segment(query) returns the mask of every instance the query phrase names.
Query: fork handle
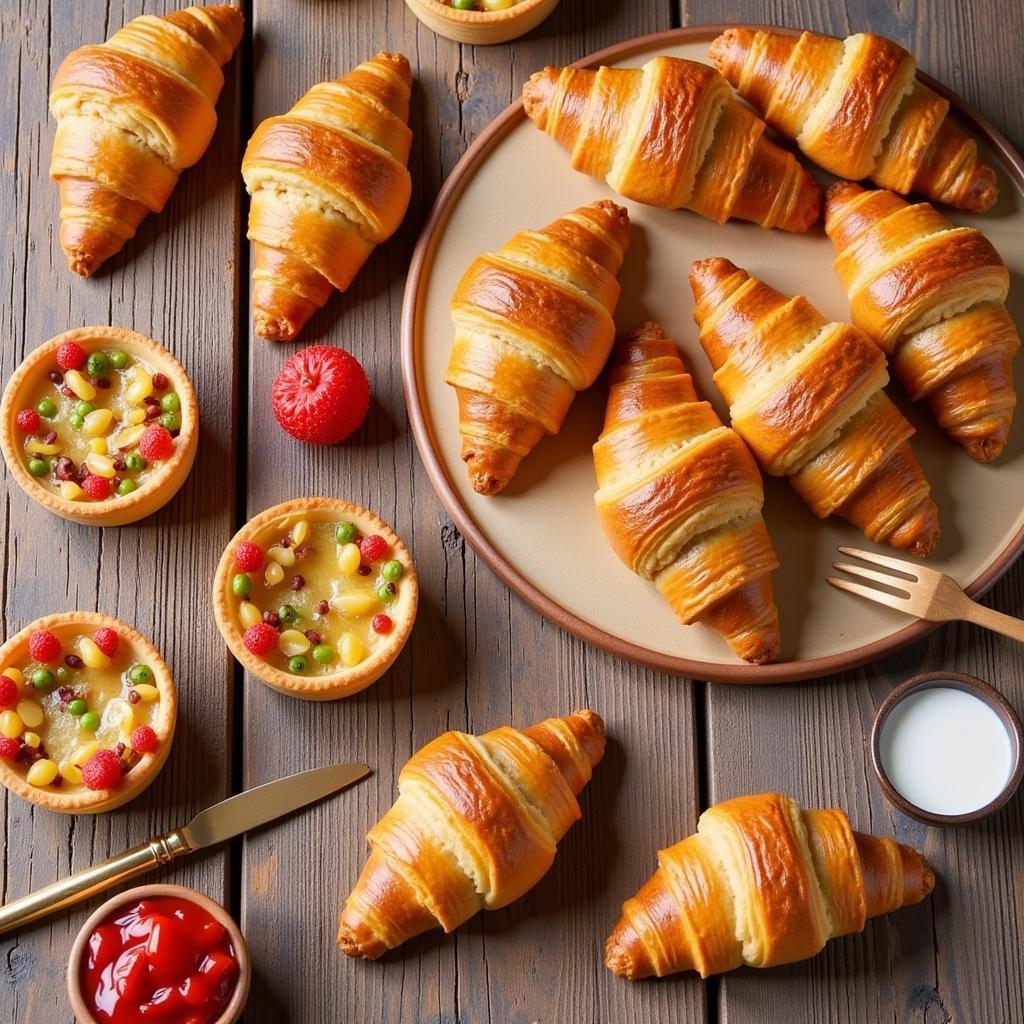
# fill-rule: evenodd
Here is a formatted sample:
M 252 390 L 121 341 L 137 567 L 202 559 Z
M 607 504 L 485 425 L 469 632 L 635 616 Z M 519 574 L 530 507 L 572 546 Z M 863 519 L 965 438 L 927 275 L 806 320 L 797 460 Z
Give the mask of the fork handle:
M 1014 617 L 989 608 L 971 600 L 965 605 L 963 619 L 999 633 L 1024 644 L 1024 621 Z

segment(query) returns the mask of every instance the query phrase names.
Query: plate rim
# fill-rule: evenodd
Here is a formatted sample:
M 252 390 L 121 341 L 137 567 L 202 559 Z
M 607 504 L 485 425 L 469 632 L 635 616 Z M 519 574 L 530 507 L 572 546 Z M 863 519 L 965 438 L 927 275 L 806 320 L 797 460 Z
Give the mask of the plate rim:
M 543 592 L 496 550 L 456 491 L 436 450 L 416 373 L 416 321 L 425 290 L 421 287 L 436 241 L 474 168 L 508 132 L 527 117 L 519 98 L 498 114 L 465 151 L 440 187 L 413 250 L 402 303 L 400 335 L 401 372 L 406 408 L 415 443 L 431 484 L 445 510 L 472 548 L 506 585 L 544 618 L 589 644 L 640 665 L 686 678 L 718 683 L 769 684 L 805 681 L 861 667 L 929 635 L 942 624 L 919 620 L 874 641 L 839 654 L 758 665 L 717 663 L 660 653 L 609 633 L 566 609 Z M 571 66 L 588 67 L 624 58 L 657 45 L 710 40 L 729 28 L 766 29 L 788 35 L 800 35 L 802 30 L 753 23 L 739 22 L 673 28 L 625 40 L 573 61 Z M 918 70 L 918 79 L 949 101 L 958 119 L 999 156 L 1004 170 L 1024 193 L 1024 158 L 988 119 L 946 86 Z M 987 592 L 1012 565 L 1024 546 L 1024 525 L 995 557 L 963 590 L 972 598 Z

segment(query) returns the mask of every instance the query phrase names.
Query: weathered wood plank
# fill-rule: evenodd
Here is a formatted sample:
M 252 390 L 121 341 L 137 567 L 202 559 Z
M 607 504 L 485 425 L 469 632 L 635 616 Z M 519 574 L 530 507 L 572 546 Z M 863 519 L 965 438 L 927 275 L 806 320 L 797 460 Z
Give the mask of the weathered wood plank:
M 285 5 L 256 0 L 257 67 L 254 120 L 285 109 L 316 79 L 337 74 L 384 46 L 408 53 L 418 80 L 414 99 L 413 204 L 399 235 L 377 251 L 347 296 L 335 297 L 302 339 L 340 344 L 362 359 L 376 395 L 369 421 L 353 442 L 332 451 L 304 450 L 280 433 L 266 401 L 273 373 L 294 349 L 252 339 L 249 484 L 250 513 L 294 495 L 323 493 L 349 497 L 382 513 L 411 544 L 421 577 L 422 607 L 412 642 L 392 672 L 366 693 L 334 705 L 305 706 L 246 680 L 245 783 L 337 758 L 363 758 L 378 769 L 374 778 L 343 797 L 246 842 L 243 919 L 260 976 L 251 1019 L 496 1022 L 704 1019 L 703 992 L 693 979 L 673 986 L 631 986 L 611 976 L 602 965 L 603 943 L 623 900 L 653 870 L 655 849 L 693 827 L 696 803 L 693 717 L 690 684 L 627 666 L 570 638 L 521 604 L 468 549 L 437 503 L 408 434 L 398 370 L 399 308 L 407 262 L 430 201 L 463 149 L 515 95 L 528 73 L 548 63 L 564 63 L 623 38 L 669 25 L 668 5 L 587 4 L 566 0 L 542 28 L 513 46 L 473 49 L 437 39 L 399 4 Z M 428 935 L 375 964 L 347 962 L 332 946 L 337 913 L 366 856 L 363 832 L 392 804 L 397 770 L 412 751 L 448 727 L 481 731 L 508 721 L 523 724 L 587 703 L 605 714 L 613 741 L 584 798 L 584 819 L 566 836 L 553 870 L 529 896 L 503 911 L 480 915 L 452 936 Z M 276 969 L 282 950 L 303 950 L 303 980 Z
M 62 56 L 80 44 L 102 40 L 128 18 L 181 6 L 173 0 L 117 3 L 21 0 L 0 9 L 0 79 L 5 99 L 0 124 L 4 172 L 0 180 L 0 209 L 5 255 L 0 264 L 0 322 L 6 343 L 0 353 L 0 369 L 5 380 L 25 353 L 50 336 L 76 325 L 108 323 L 135 328 L 165 343 L 187 367 L 199 396 L 203 425 L 200 453 L 189 482 L 167 508 L 142 524 L 104 531 L 69 524 L 45 513 L 7 479 L 4 487 L 2 629 L 6 636 L 41 614 L 75 608 L 104 610 L 134 624 L 163 650 L 179 686 L 180 718 L 171 759 L 151 788 L 126 808 L 98 816 L 74 818 L 43 812 L 4 792 L 2 797 L 3 900 L 10 899 L 174 826 L 229 791 L 232 680 L 228 657 L 210 618 L 208 583 L 231 526 L 235 451 L 232 408 L 237 316 L 233 267 L 238 251 L 237 219 L 239 199 L 232 168 L 238 164 L 237 64 L 229 66 L 216 139 L 200 164 L 186 173 L 162 215 L 146 219 L 136 239 L 93 280 L 81 280 L 70 273 L 58 245 L 58 195 L 47 174 L 54 127 L 46 109 L 50 80 Z M 20 1023 L 69 1019 L 62 979 L 71 940 L 89 908 L 42 923 L 0 940 L 0 1020 Z M 173 872 L 173 878 L 226 900 L 226 850 L 186 862 Z

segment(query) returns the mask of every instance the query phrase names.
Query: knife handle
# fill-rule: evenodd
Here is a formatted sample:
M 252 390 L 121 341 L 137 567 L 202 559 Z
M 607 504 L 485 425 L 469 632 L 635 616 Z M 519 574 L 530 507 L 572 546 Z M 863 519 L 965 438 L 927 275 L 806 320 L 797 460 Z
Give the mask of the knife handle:
M 191 847 L 180 831 L 176 830 L 154 838 L 121 854 L 50 884 L 26 896 L 0 906 L 0 935 L 47 915 L 72 906 L 114 886 L 156 868 L 192 851 Z

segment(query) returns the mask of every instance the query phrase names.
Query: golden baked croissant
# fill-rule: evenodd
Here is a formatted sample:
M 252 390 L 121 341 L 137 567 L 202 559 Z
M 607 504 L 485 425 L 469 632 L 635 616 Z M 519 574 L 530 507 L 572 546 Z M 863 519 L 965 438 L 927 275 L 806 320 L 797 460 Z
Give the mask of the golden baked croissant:
M 412 135 L 408 126 L 411 73 L 407 57 L 382 51 L 339 79 L 314 85 L 285 115 L 268 118 L 260 124 L 247 145 L 241 171 L 251 198 L 248 237 L 254 244 L 254 324 L 258 335 L 274 340 L 293 340 L 315 311 L 322 307 L 335 289 L 345 292 L 376 245 L 391 237 L 403 220 L 412 192 L 407 164 Z
M 571 150 L 573 169 L 604 180 L 623 197 L 662 208 L 686 208 L 720 223 L 732 217 L 802 233 L 819 219 L 822 190 L 794 157 L 766 138 L 764 122 L 736 101 L 724 79 L 707 65 L 671 57 L 656 57 L 639 69 L 550 67 L 533 75 L 522 89 L 525 111 L 538 127 Z
M 928 203 L 910 204 L 887 190 L 864 191 L 858 184 L 836 183 L 828 193 L 826 230 L 838 253 L 835 265 L 850 302 L 852 319 L 890 355 L 893 372 L 912 400 L 925 399 L 943 430 L 980 463 L 996 458 L 1005 447 L 1016 402 L 1013 361 L 1021 340 L 1004 304 L 1009 285 L 1009 272 L 993 245 L 974 227 L 956 227 Z
M 594 711 L 584 710 L 520 730 L 508 726 L 477 736 L 447 731 L 413 755 L 399 774 L 399 799 L 366 836 L 373 850 L 341 915 L 338 944 L 347 955 L 372 959 L 437 926 L 449 933 L 480 910 L 500 908 L 519 898 L 537 883 L 553 862 L 556 844 L 581 815 L 577 797 L 605 751 L 604 722 Z
M 130 21 L 103 44 L 82 46 L 68 55 L 58 69 L 50 96 L 50 110 L 58 121 L 49 175 L 60 184 L 60 241 L 72 271 L 88 277 L 132 237 L 146 213 L 161 211 L 184 169 L 196 163 L 207 148 L 216 127 L 215 105 L 225 80 L 221 71 L 239 43 L 243 30 L 242 13 L 234 6 L 191 7 L 162 16 L 143 16 Z
M 595 498 L 599 519 L 616 554 L 636 573 L 654 581 L 683 623 L 701 622 L 722 634 L 738 656 L 758 664 L 777 658 L 781 645 L 771 574 L 779 564 L 762 517 L 763 487 L 757 464 L 736 432 L 724 426 L 708 402 L 700 400 L 675 344 L 658 325 L 649 323 L 618 342 L 611 359 L 610 391 L 603 432 L 594 449 L 598 488 Z
M 545 434 L 557 433 L 576 392 L 589 387 L 601 372 L 614 340 L 613 312 L 619 297 L 618 273 L 629 241 L 629 218 L 625 209 L 605 199 L 568 213 L 540 231 L 521 231 L 499 250 L 477 258 L 466 271 L 450 304 L 456 334 L 445 379 L 458 395 L 462 452 L 472 486 L 481 494 L 495 494 L 508 484 L 523 458 Z
M 765 473 L 788 477 L 794 489 L 820 519 L 834 512 L 856 525 L 869 538 L 924 557 L 933 551 L 940 531 L 928 483 L 908 441 L 914 430 L 881 389 L 889 382 L 884 355 L 865 333 L 851 324 L 827 322 L 802 295 L 791 299 L 721 257 L 694 262 L 689 276 L 697 303 L 694 314 L 704 348 L 715 369 L 714 380 L 729 405 L 732 425 L 750 446 Z
M 984 212 L 994 204 L 999 193 L 994 171 L 980 160 L 976 143 L 948 117 L 949 103 L 917 79 L 915 59 L 899 45 L 883 37 L 862 32 L 842 40 L 809 32 L 796 36 L 761 29 L 731 28 L 714 40 L 709 55 L 720 72 L 778 133 L 795 141 L 808 157 L 837 176 L 855 179 L 870 178 L 880 186 L 902 193 L 917 192 L 961 209 Z
M 841 809 L 804 810 L 792 799 L 777 792 L 738 797 L 707 809 L 699 819 L 697 832 L 658 854 L 659 868 L 634 897 L 623 903 L 623 915 L 606 943 L 606 964 L 613 972 L 630 980 L 696 969 L 703 978 L 741 966 L 772 967 L 815 956 L 830 938 L 863 931 L 867 919 L 921 902 L 934 888 L 934 874 L 917 851 L 893 840 L 855 832 Z

